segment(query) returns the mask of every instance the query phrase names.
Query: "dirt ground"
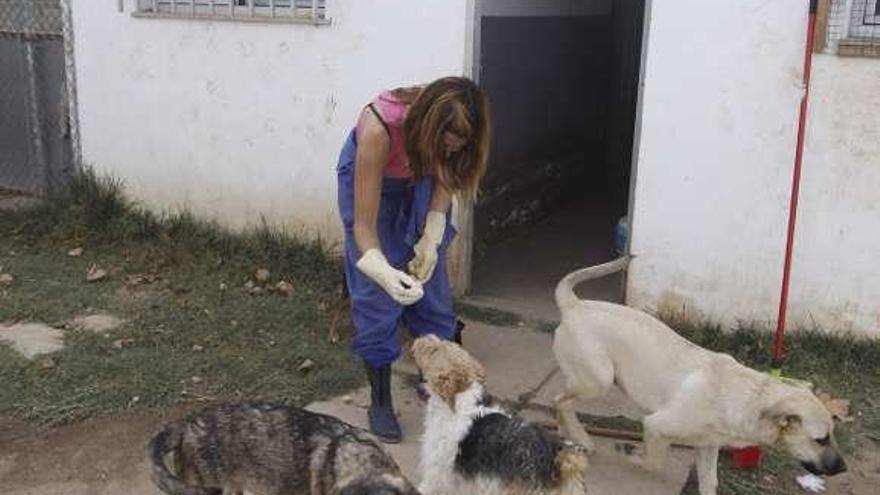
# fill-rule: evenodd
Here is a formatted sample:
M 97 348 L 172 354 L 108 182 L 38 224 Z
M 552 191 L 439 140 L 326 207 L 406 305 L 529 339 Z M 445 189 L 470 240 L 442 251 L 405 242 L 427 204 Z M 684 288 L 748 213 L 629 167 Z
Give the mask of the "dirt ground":
M 161 495 L 149 479 L 149 471 L 145 459 L 145 448 L 147 440 L 163 421 L 183 414 L 182 408 L 163 413 L 135 414 L 94 418 L 47 431 L 38 431 L 33 427 L 16 421 L 0 420 L 0 490 L 4 495 Z

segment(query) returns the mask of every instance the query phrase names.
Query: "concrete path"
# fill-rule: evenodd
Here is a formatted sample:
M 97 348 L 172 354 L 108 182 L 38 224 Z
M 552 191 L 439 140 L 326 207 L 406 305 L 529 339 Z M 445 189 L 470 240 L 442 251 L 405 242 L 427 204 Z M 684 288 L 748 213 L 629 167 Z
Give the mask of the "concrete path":
M 492 394 L 503 401 L 517 402 L 520 395 L 536 388 L 555 366 L 551 349 L 552 335 L 521 328 L 500 328 L 469 321 L 464 336 L 464 345 L 485 366 L 488 376 L 487 386 Z M 640 444 L 596 437 L 598 453 L 591 458 L 588 479 L 590 495 L 680 495 L 694 459 L 690 450 L 674 449 L 666 470 L 662 475 L 653 475 L 635 467 L 624 452 L 634 448 L 639 453 Z M 412 362 L 405 358 L 396 364 L 393 382 L 395 403 L 404 433 L 404 442 L 388 447 L 406 474 L 414 481 L 419 481 L 418 459 L 422 424 L 423 406 L 414 391 L 417 370 Z M 366 427 L 366 408 L 369 402 L 369 389 L 363 388 L 354 393 L 310 405 L 311 410 L 334 415 L 357 426 Z M 631 419 L 640 419 L 642 413 L 639 408 L 616 390 L 605 398 L 580 404 L 579 410 L 588 414 L 602 416 L 624 416 Z M 558 372 L 537 394 L 534 400 L 522 410 L 521 415 L 528 419 L 546 423 L 555 421 L 552 411 L 552 397 L 560 391 L 563 385 Z

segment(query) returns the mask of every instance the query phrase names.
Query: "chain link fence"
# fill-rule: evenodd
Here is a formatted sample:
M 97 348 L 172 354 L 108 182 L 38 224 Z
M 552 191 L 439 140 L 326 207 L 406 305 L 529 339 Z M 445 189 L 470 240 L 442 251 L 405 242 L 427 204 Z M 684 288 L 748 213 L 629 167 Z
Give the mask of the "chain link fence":
M 70 117 L 70 98 L 65 39 L 65 33 L 69 33 L 69 18 L 62 0 L 0 0 L 0 99 L 0 193 L 6 196 L 13 194 L 44 196 L 63 187 L 72 171 L 73 160 Z

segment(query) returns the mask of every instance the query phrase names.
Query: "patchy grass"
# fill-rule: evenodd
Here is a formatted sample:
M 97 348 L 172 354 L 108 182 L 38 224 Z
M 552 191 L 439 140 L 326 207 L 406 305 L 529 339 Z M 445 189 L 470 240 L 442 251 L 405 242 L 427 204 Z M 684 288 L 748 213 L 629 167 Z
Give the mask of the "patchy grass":
M 54 363 L 27 360 L 0 343 L 0 413 L 51 424 L 129 408 L 160 407 L 183 401 L 266 398 L 300 405 L 359 385 L 361 373 L 345 341 L 335 345 L 328 342 L 329 310 L 339 293 L 341 266 L 320 242 L 302 242 L 265 227 L 237 235 L 186 214 L 157 217 L 125 201 L 119 183 L 87 172 L 75 180 L 68 196 L 31 211 L 0 212 L 0 271 L 15 277 L 10 286 L 0 287 L 0 322 L 39 321 L 56 324 L 77 316 L 104 311 L 125 319 L 125 324 L 105 335 L 66 329 L 64 349 L 56 354 Z M 92 264 L 105 269 L 110 275 L 100 282 L 87 283 L 84 276 Z M 294 286 L 290 296 L 271 290 L 282 279 Z M 261 285 L 253 279 L 257 268 L 269 269 L 270 280 Z M 297 370 L 306 358 L 317 363 L 310 372 Z M 68 250 L 78 247 L 85 249 L 80 257 L 67 256 Z M 343 321 L 343 338 L 351 331 Z M 259 290 L 244 287 L 250 280 Z

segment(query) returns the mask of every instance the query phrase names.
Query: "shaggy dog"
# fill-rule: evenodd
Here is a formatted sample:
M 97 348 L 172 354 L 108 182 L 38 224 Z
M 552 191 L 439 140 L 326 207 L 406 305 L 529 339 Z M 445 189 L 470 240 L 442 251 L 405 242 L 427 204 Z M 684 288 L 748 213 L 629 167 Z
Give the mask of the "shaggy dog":
M 163 492 L 173 495 L 239 495 L 246 493 L 265 495 L 419 495 L 415 489 L 402 474 L 397 464 L 372 434 L 347 424 L 336 418 L 293 407 L 264 403 L 224 404 L 208 408 L 181 420 L 166 424 L 151 440 L 147 449 L 154 482 Z
M 573 400 L 599 397 L 615 384 L 649 413 L 644 419 L 645 467 L 652 470 L 660 469 L 670 443 L 694 446 L 701 495 L 715 495 L 717 487 L 717 462 L 719 447 L 740 447 L 759 444 L 781 446 L 813 473 L 832 475 L 847 469 L 835 447 L 832 416 L 818 398 L 808 390 L 741 365 L 729 355 L 708 351 L 684 339 L 659 320 L 643 312 L 620 305 L 596 301 L 579 300 L 572 290 L 577 283 L 611 273 L 620 263 L 612 262 L 571 273 L 560 281 L 554 294 L 563 319 L 554 336 L 554 354 L 566 381 L 566 393 L 556 399 L 561 427 L 569 437 L 592 451 L 592 442 L 576 418 Z
M 508 495 L 537 495 L 541 494 L 580 495 L 585 493 L 583 472 L 586 467 L 586 456 L 583 449 L 536 425 L 514 418 L 492 403 L 484 389 L 485 373 L 481 365 L 461 347 L 430 334 L 415 340 L 412 350 L 415 360 L 425 377 L 429 394 L 425 419 L 425 430 L 421 452 L 422 481 L 418 489 L 425 495 L 503 494 Z

